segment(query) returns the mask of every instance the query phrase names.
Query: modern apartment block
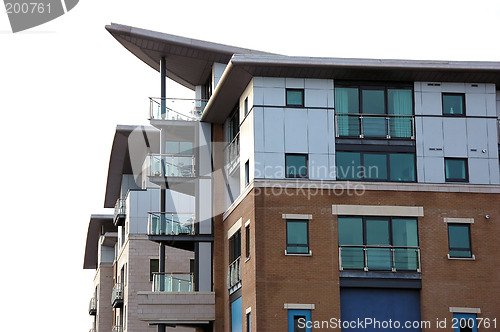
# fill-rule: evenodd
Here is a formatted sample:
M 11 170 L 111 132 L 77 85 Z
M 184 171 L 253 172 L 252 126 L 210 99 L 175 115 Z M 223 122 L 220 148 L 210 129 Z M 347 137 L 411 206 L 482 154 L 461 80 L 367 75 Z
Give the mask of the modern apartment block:
M 391 330 L 401 328 L 411 331 L 478 331 L 499 329 L 500 298 L 496 293 L 500 280 L 494 264 L 500 259 L 500 173 L 499 169 L 500 63 L 322 58 L 284 56 L 186 38 L 115 24 L 105 27 L 116 40 L 145 63 L 159 72 L 161 97 L 150 99 L 150 127 L 128 130 L 128 145 L 120 145 L 121 188 L 148 195 L 150 205 L 143 205 L 136 216 L 145 231 L 139 238 L 159 257 L 157 280 L 148 291 L 129 288 L 128 331 L 142 331 L 140 325 L 163 331 L 167 328 L 194 328 L 200 331 L 264 331 Z M 99 217 L 99 229 L 93 237 L 101 236 L 100 245 L 122 240 L 123 225 L 113 229 L 108 217 Z M 193 100 L 177 99 L 166 91 L 165 79 L 171 79 L 193 91 Z M 108 177 L 106 207 L 124 195 Z M 180 274 L 177 278 L 167 263 L 176 255 L 193 259 L 190 269 L 179 258 Z M 103 258 L 96 279 L 111 275 Z M 118 179 L 113 168 L 113 151 L 109 171 Z M 96 291 L 99 296 L 109 296 L 108 290 Z M 122 316 L 118 309 L 114 323 Z
M 169 275 L 159 276 L 159 259 L 158 246 L 148 239 L 150 223 L 159 216 L 159 189 L 153 186 L 142 190 L 140 176 L 134 176 L 134 167 L 142 167 L 136 161 L 145 159 L 149 148 L 144 145 L 144 135 L 159 139 L 158 131 L 151 127 L 129 126 L 117 126 L 111 152 L 104 207 L 114 208 L 114 215 L 92 215 L 89 224 L 84 262 L 84 269 L 96 269 L 94 284 L 95 291 L 89 303 L 89 314 L 94 317 L 91 331 L 155 331 L 154 327 L 150 327 L 148 322 L 139 320 L 138 299 L 142 292 L 149 292 L 159 286 L 161 279 L 168 278 L 168 286 L 179 290 L 190 286 L 193 282 L 192 278 L 194 254 L 190 251 L 168 247 L 164 261 Z M 192 200 L 170 190 L 166 196 L 167 204 L 175 209 L 183 210 L 185 216 L 193 216 Z M 148 151 L 154 151 L 158 149 L 157 144 L 153 143 Z M 176 331 L 194 331 L 191 329 L 176 329 Z

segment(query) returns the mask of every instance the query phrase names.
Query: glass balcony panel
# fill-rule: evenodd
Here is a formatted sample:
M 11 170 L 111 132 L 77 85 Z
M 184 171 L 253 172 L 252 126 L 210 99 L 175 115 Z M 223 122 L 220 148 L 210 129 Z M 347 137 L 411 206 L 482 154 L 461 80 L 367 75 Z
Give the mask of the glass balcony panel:
M 150 154 L 149 157 L 149 176 L 184 177 L 195 177 L 195 170 L 194 155 L 167 154 L 159 155 L 160 154 Z
M 150 119 L 155 120 L 170 120 L 193 121 L 199 121 L 205 107 L 206 107 L 208 100 L 202 99 L 192 99 L 170 98 L 150 98 Z M 162 104 L 164 104 L 165 109 L 165 113 L 162 115 Z
M 368 270 L 392 270 L 392 253 L 390 248 L 367 248 L 366 251 L 367 251 L 366 255 L 367 259 L 367 266 Z
M 387 121 L 385 117 L 377 116 L 363 116 L 362 121 L 362 133 L 364 137 L 386 138 L 388 133 L 387 128 Z
M 194 292 L 193 274 L 183 274 L 173 273 L 169 274 L 155 273 L 153 276 L 153 292 Z
M 415 271 L 419 270 L 419 264 L 418 249 L 414 248 L 394 248 L 394 266 L 396 270 L 400 270 Z
M 362 247 L 341 247 L 341 265 L 343 269 L 363 269 L 365 265 L 364 258 L 364 251 Z
M 230 288 L 237 285 L 241 280 L 241 276 L 240 263 L 241 258 L 239 256 L 237 259 L 232 262 L 229 266 L 228 271 L 228 288 Z
M 360 133 L 360 125 L 359 114 L 339 114 L 337 117 L 337 124 L 338 136 L 359 137 Z
M 148 213 L 148 235 L 194 235 L 195 231 L 194 225 L 195 221 L 195 215 L 193 214 L 162 213 Z
M 413 116 L 397 116 L 389 118 L 389 133 L 391 138 L 409 138 L 413 137 Z

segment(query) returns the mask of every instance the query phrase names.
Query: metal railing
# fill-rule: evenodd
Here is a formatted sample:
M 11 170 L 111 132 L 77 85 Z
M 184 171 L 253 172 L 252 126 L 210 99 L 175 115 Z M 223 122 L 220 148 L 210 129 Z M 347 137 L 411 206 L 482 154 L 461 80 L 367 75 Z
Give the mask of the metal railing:
M 194 292 L 194 278 L 193 274 L 173 273 L 154 273 L 153 276 L 152 292 Z
M 149 154 L 148 157 L 148 176 L 173 177 L 195 177 L 195 155 L 179 154 Z
M 239 157 L 240 151 L 240 134 L 239 131 L 236 135 L 228 145 L 224 148 L 225 162 L 226 165 L 230 165 L 232 163 Z
M 185 214 L 162 212 L 148 212 L 148 235 L 195 235 L 195 215 L 186 213 Z
M 208 100 L 200 99 L 167 98 L 150 97 L 150 119 L 155 120 L 172 120 L 195 121 L 199 121 L 204 109 L 207 104 Z M 165 103 L 165 113 L 162 115 L 162 103 Z
M 371 138 L 387 138 L 385 139 L 398 138 L 415 139 L 415 121 L 414 115 L 400 115 L 378 114 L 346 113 L 337 113 L 335 116 L 335 129 L 336 137 L 348 137 Z
M 241 257 L 239 257 L 231 263 L 228 268 L 228 272 L 227 283 L 228 289 L 232 288 L 232 287 L 237 285 L 241 280 L 241 267 L 240 260 L 241 262 Z
M 118 198 L 115 204 L 114 211 L 114 215 L 115 219 L 118 215 L 125 215 L 126 213 L 126 199 Z
M 396 272 L 397 271 L 412 271 L 421 272 L 420 257 L 420 249 L 417 247 L 380 246 L 375 245 L 370 246 L 343 245 L 339 247 L 339 264 L 340 270 L 388 271 Z
M 123 327 L 119 325 L 115 325 L 114 327 L 113 325 L 112 332 L 121 332 L 123 331 Z
M 123 284 L 121 283 L 116 283 L 112 289 L 111 302 L 113 304 L 116 302 L 122 301 L 123 299 Z
M 96 313 L 97 309 L 97 299 L 94 297 L 90 299 L 89 306 L 89 313 L 90 315 L 94 315 Z

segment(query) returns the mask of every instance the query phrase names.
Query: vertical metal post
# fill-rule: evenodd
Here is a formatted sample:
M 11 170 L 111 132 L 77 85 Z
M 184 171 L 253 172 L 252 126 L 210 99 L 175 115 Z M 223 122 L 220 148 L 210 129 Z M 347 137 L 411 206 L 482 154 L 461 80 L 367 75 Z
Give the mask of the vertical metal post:
M 166 60 L 163 56 L 160 61 L 161 90 L 161 118 L 165 119 L 166 117 Z M 162 188 L 160 191 L 160 225 L 166 225 L 165 221 L 166 203 L 166 189 Z M 160 242 L 159 251 L 159 267 L 160 279 L 161 277 L 165 278 L 165 244 Z M 163 157 L 161 157 L 164 152 L 165 146 L 165 130 L 162 128 L 160 131 L 160 160 L 164 163 Z M 165 332 L 167 327 L 163 324 L 158 324 L 158 332 Z M 161 282 L 159 286 L 159 291 L 165 291 L 165 282 Z M 166 182 L 166 175 L 165 169 L 163 164 L 163 175 Z

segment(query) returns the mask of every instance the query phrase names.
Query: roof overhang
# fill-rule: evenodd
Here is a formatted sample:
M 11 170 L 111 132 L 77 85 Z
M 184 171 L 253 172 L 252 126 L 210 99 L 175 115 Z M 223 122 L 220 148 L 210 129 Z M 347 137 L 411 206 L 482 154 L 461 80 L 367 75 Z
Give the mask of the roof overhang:
M 265 54 L 264 52 L 182 37 L 164 33 L 142 29 L 124 25 L 112 23 L 106 26 L 107 31 L 120 43 L 133 54 L 156 71 L 160 71 L 160 58 L 166 57 L 166 65 L 167 77 L 184 86 L 193 90 L 196 85 L 201 85 L 205 83 L 209 77 L 214 63 L 220 63 L 227 64 L 234 54 Z
M 159 152 L 159 130 L 153 127 L 145 126 L 132 126 L 118 125 L 115 134 L 111 151 L 108 172 L 104 205 L 105 208 L 113 208 L 117 200 L 120 196 L 122 177 L 125 174 L 132 174 L 136 177 L 136 182 L 140 180 L 142 169 L 142 165 L 147 155 L 148 151 L 155 153 Z
M 98 242 L 101 235 L 111 232 L 117 232 L 117 227 L 113 225 L 113 215 L 93 214 L 90 218 L 86 242 L 86 246 L 85 251 L 83 269 L 96 269 L 98 261 Z
M 412 82 L 416 81 L 490 83 L 500 86 L 500 62 L 444 61 L 402 60 L 362 59 L 295 57 L 276 55 L 242 55 L 238 54 L 233 56 L 222 77 L 202 116 L 202 121 L 221 123 L 226 119 L 246 87 L 253 77 L 283 77 L 346 80 L 367 81 L 375 81 Z

